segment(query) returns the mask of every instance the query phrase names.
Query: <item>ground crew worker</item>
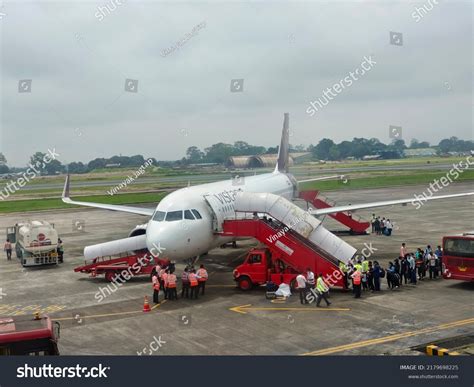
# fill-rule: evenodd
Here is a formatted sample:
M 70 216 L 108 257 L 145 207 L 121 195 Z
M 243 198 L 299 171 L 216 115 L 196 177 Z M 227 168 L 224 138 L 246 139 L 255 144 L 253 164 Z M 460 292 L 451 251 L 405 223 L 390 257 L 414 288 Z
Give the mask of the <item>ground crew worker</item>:
M 362 272 L 362 266 L 361 261 L 362 260 L 358 259 L 356 264 L 354 264 L 354 267 L 357 271 L 358 269 L 361 274 Z
M 61 263 L 63 262 L 63 256 L 64 252 L 63 243 L 61 239 L 59 237 L 58 239 L 57 246 L 58 262 Z
M 159 278 L 160 275 L 161 268 L 160 264 L 157 264 L 155 267 L 155 272 Z
M 177 278 L 173 271 L 172 272 L 168 274 L 167 279 L 168 299 L 171 300 L 177 300 L 177 291 L 176 286 Z
M 367 259 L 364 259 L 361 264 L 362 270 L 362 285 L 364 290 L 368 290 L 368 270 L 369 268 Z
M 198 283 L 198 293 L 200 288 L 201 290 L 201 295 L 204 295 L 205 291 L 205 285 L 208 278 L 208 274 L 206 269 L 205 269 L 203 264 L 201 264 L 196 274 L 197 275 Z
M 11 260 L 12 250 L 12 245 L 9 239 L 7 239 L 4 245 L 4 251 L 6 252 L 7 260 Z
M 165 299 L 168 299 L 168 281 L 167 281 L 169 273 L 169 270 L 165 270 L 161 269 L 163 270 L 162 276 L 162 280 L 164 296 Z
M 181 297 L 182 299 L 185 295 L 187 299 L 188 297 L 189 299 L 189 278 L 188 267 L 185 267 L 181 277 L 182 285 Z
M 349 288 L 348 277 L 348 272 L 347 267 L 344 262 L 340 261 L 339 264 L 339 268 L 341 273 L 342 273 L 344 281 L 344 284 L 347 289 Z
M 307 281 L 305 277 L 301 274 L 299 274 L 296 278 L 296 283 L 298 292 L 300 296 L 300 300 L 301 304 L 303 304 L 308 303 L 308 302 L 305 297 L 306 295 L 306 285 Z
M 160 282 L 158 277 L 156 273 L 152 278 L 153 296 L 153 301 L 155 304 L 159 304 L 159 300 Z
M 197 299 L 198 297 L 198 280 L 197 278 L 195 269 L 192 269 L 188 276 L 189 280 L 189 284 L 191 291 L 190 297 L 191 299 L 193 298 Z
M 351 274 L 351 278 L 353 279 L 353 287 L 355 295 L 355 298 L 360 298 L 361 296 L 361 274 L 360 270 L 355 270 L 354 273 Z
M 327 296 L 329 289 L 329 288 L 325 282 L 324 283 L 323 275 L 324 274 L 320 273 L 317 280 L 317 289 L 318 297 L 316 305 L 317 307 L 321 307 L 320 306 L 321 299 L 324 299 L 328 307 L 332 303 L 328 301 Z
M 307 285 L 308 289 L 314 289 L 315 287 L 316 282 L 315 281 L 315 275 L 311 270 L 309 267 L 305 270 L 307 270 L 306 275 Z

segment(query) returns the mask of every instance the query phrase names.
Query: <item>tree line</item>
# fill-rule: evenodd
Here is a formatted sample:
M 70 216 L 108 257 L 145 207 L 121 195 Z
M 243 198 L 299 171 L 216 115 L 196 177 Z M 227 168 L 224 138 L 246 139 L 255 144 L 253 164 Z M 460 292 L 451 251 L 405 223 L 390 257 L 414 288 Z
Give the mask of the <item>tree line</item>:
M 314 160 L 340 160 L 350 158 L 359 159 L 368 155 L 382 155 L 386 158 L 398 158 L 403 157 L 403 150 L 408 149 L 434 148 L 440 156 L 449 152 L 468 152 L 474 149 L 474 140 L 464 140 L 453 137 L 441 140 L 436 146 L 431 146 L 429 142 L 412 139 L 408 147 L 403 139 L 395 139 L 387 145 L 376 138 L 355 138 L 351 141 L 343 141 L 337 144 L 333 140 L 326 138 L 320 140 L 317 144 L 306 147 L 302 145 L 290 146 L 290 152 L 311 152 Z M 224 164 L 230 156 L 245 156 L 267 154 L 274 154 L 278 153 L 278 147 L 268 147 L 251 145 L 244 141 L 237 141 L 232 144 L 219 142 L 201 150 L 196 146 L 192 146 L 187 149 L 185 157 L 175 161 L 158 161 L 152 157 L 153 166 L 170 167 L 184 166 L 191 164 L 209 163 Z M 142 155 L 126 156 L 119 155 L 108 158 L 97 158 L 86 163 L 78 162 L 72 162 L 65 166 L 58 160 L 53 160 L 44 167 L 44 174 L 51 175 L 67 172 L 77 174 L 87 173 L 98 169 L 102 169 L 112 166 L 123 168 L 141 167 L 146 161 Z M 0 175 L 17 170 L 18 168 L 8 168 L 5 156 L 0 152 Z M 43 158 L 45 154 L 37 151 L 30 159 L 30 163 L 34 164 Z

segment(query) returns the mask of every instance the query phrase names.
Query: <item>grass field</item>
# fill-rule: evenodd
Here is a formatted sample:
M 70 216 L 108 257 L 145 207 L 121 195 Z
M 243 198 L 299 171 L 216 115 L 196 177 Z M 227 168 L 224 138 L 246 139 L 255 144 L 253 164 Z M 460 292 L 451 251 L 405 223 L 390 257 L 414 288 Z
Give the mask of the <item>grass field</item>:
M 407 170 L 367 171 L 356 173 L 351 173 L 348 181 L 334 180 L 304 183 L 300 186 L 300 190 L 307 190 L 316 189 L 322 191 L 328 191 L 348 189 L 381 188 L 412 185 L 428 185 L 436 179 L 446 175 L 447 170 Z M 159 183 L 145 184 L 138 181 L 125 189 L 123 193 L 112 196 L 103 194 L 105 187 L 81 187 L 71 195 L 83 201 L 91 201 L 109 204 L 158 203 L 167 193 L 163 192 L 149 192 L 153 190 L 159 191 L 171 186 L 175 187 L 181 185 L 177 183 Z M 13 212 L 23 212 L 67 208 L 72 206 L 63 203 L 60 198 L 61 189 L 20 190 L 12 197 L 16 200 L 0 201 L 0 213 Z M 474 191 L 474 170 L 465 170 L 455 182 L 472 181 Z M 193 185 L 201 183 L 199 181 L 193 181 Z M 54 195 L 58 198 L 50 198 Z M 20 198 L 26 195 L 25 199 Z
M 63 203 L 60 198 L 46 198 L 48 199 L 30 200 L 17 200 L 0 202 L 0 213 L 18 212 L 35 211 L 57 209 L 76 207 L 71 205 Z M 108 204 L 122 204 L 155 203 L 159 202 L 166 194 L 164 193 L 127 193 L 125 194 L 111 196 L 107 195 L 81 196 L 80 201 L 97 202 Z

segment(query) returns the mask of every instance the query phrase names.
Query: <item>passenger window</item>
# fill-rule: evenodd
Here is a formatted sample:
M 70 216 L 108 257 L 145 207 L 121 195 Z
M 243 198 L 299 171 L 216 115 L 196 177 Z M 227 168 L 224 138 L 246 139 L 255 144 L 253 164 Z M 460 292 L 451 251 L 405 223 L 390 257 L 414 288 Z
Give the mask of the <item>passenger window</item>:
M 190 210 L 185 210 L 184 214 L 184 218 L 190 220 L 195 220 L 195 217 L 193 215 Z
M 163 221 L 165 217 L 166 213 L 161 211 L 156 211 L 153 217 L 153 220 L 156 221 Z
M 175 221 L 182 220 L 183 218 L 183 211 L 170 211 L 172 212 L 168 212 L 166 216 L 166 221 Z
M 191 210 L 194 215 L 196 218 L 197 219 L 202 219 L 202 217 L 200 213 L 195 209 L 193 209 Z

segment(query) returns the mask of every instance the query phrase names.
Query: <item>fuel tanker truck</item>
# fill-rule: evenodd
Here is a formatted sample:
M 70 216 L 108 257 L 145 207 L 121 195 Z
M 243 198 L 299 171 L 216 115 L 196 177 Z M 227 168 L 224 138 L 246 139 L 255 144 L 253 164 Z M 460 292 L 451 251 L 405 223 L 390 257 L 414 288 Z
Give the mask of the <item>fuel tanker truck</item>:
M 18 223 L 14 226 L 7 229 L 7 237 L 11 243 L 15 243 L 15 249 L 16 255 L 23 267 L 48 265 L 61 263 L 57 252 L 58 246 L 58 233 L 53 224 L 43 221 L 31 221 L 24 223 Z

